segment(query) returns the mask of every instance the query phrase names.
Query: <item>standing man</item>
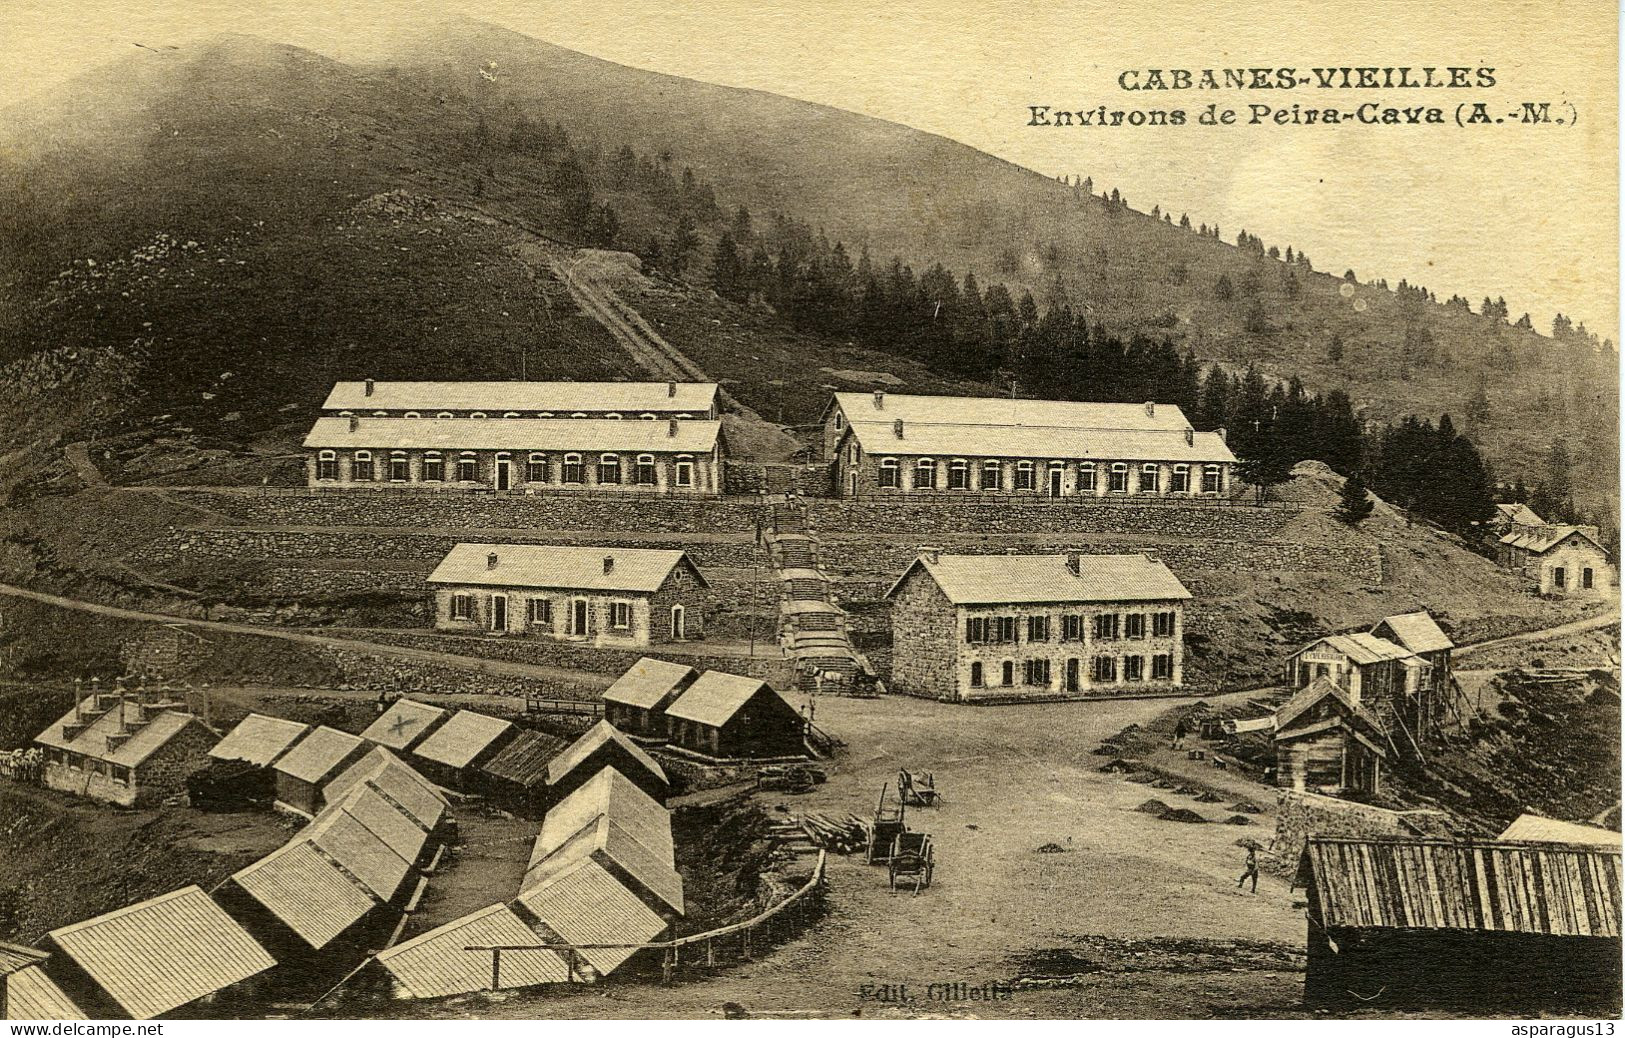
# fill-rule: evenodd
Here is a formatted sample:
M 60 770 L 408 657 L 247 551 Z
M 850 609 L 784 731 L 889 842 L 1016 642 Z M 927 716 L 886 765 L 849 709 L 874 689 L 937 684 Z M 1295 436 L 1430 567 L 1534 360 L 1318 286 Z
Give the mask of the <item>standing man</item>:
M 1250 844 L 1247 848 L 1247 852 L 1244 871 L 1237 884 L 1238 891 L 1248 879 L 1252 880 L 1251 893 L 1256 893 L 1259 872 L 1257 858 L 1257 844 Z
M 1173 732 L 1173 739 L 1171 745 L 1172 749 L 1179 749 L 1183 747 L 1184 740 L 1189 732 L 1189 727 L 1186 718 L 1182 716 L 1177 722 Z

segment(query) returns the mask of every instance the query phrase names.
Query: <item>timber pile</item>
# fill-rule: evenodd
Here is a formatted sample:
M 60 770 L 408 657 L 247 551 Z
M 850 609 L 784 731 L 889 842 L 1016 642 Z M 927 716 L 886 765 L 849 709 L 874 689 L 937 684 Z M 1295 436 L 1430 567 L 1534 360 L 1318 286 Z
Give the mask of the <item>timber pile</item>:
M 844 854 L 867 849 L 869 839 L 868 830 L 864 823 L 854 815 L 848 814 L 840 818 L 819 814 L 807 814 L 800 819 L 800 827 L 814 845 L 825 850 Z

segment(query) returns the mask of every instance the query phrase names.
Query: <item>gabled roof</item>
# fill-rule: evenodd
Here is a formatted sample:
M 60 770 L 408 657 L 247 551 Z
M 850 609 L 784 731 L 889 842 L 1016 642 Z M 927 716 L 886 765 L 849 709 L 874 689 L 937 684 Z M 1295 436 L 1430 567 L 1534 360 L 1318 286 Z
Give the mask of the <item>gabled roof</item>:
M 592 858 L 584 858 L 575 866 L 520 894 L 516 901 L 567 944 L 641 945 L 650 942 L 664 931 L 667 923 Z M 586 948 L 580 954 L 601 975 L 608 975 L 636 952 L 634 947 Z
M 221 760 L 238 760 L 263 767 L 271 764 L 311 729 L 308 724 L 256 713 L 250 713 L 218 743 L 209 752 L 209 756 Z
M 704 586 L 705 578 L 682 550 L 562 545 L 461 543 L 454 546 L 427 579 L 428 583 L 594 591 L 654 592 L 660 588 L 678 565 L 688 566 Z M 489 565 L 489 555 L 496 554 L 499 560 L 495 568 Z
M 1380 720 L 1353 702 L 1345 691 L 1328 677 L 1319 677 L 1295 694 L 1276 711 L 1273 719 L 1277 738 L 1291 737 L 1292 725 L 1309 710 L 1324 699 L 1330 698 L 1338 704 L 1342 715 L 1357 719 L 1370 730 L 1371 734 L 1380 737 L 1385 735 L 1385 728 Z M 1386 756 L 1386 751 L 1377 745 L 1378 752 Z
M 1619 851 L 1622 845 L 1622 836 L 1620 832 L 1593 825 L 1558 820 L 1526 813 L 1521 815 L 1500 834 L 1498 840 L 1578 845 L 1603 848 Z
M 135 1020 L 150 1019 L 253 976 L 275 965 L 270 955 L 199 887 L 194 885 L 50 932 L 50 938 Z
M 498 903 L 462 917 L 377 954 L 376 959 L 413 998 L 442 997 L 489 989 L 492 978 L 492 953 L 466 951 L 472 946 L 524 945 L 538 943 L 537 935 L 507 905 Z M 569 968 L 558 952 L 536 949 L 502 951 L 499 978 L 502 989 L 566 982 L 569 978 Z
M 1526 526 L 1538 526 L 1545 525 L 1545 521 L 1530 509 L 1525 503 L 1499 503 L 1495 505 L 1500 516 L 1517 525 Z
M 1326 636 L 1309 643 L 1292 654 L 1294 658 L 1323 643 L 1361 666 L 1385 661 L 1409 659 L 1414 658 L 1414 654 L 1405 648 L 1371 634 L 1360 633 Z
M 365 886 L 346 875 L 334 860 L 302 836 L 234 874 L 232 880 L 313 949 L 322 948 L 369 913 L 379 902 Z
M 37 743 L 126 767 L 137 767 L 184 731 L 195 726 L 196 730 L 214 735 L 197 717 L 182 710 L 148 707 L 143 708 L 132 696 L 120 704 L 115 700 L 70 737 L 70 727 L 79 723 L 77 709 L 68 711 L 35 739 Z M 112 697 L 104 692 L 101 697 L 105 703 Z
M 323 788 L 323 799 L 331 805 L 357 786 L 364 785 L 381 793 L 396 804 L 426 832 L 433 831 L 447 812 L 447 800 L 438 787 L 387 749 L 376 747 L 342 772 Z
M 85 1020 L 89 1017 L 38 965 L 25 967 L 0 981 L 6 987 L 6 1020 Z
M 907 423 L 954 425 L 1136 431 L 1182 432 L 1192 427 L 1178 405 L 1156 403 L 1149 405 L 1137 403 L 1055 401 L 1004 398 L 882 393 L 878 405 L 874 393 L 841 392 L 832 395 L 850 424 L 892 423 L 900 417 Z
M 1439 929 L 1514 932 L 1552 936 L 1620 938 L 1621 851 L 1570 845 L 1424 839 L 1354 839 L 1310 837 L 1300 865 L 1299 882 L 1314 879 L 1315 903 L 1310 907 L 1325 928 Z
M 1373 628 L 1373 636 L 1385 625 L 1391 633 L 1394 641 L 1414 653 L 1431 652 L 1453 648 L 1454 644 L 1426 610 L 1386 617 Z
M 657 709 L 664 699 L 682 690 L 696 678 L 697 672 L 692 666 L 643 656 L 603 693 L 603 700 L 643 709 Z
M 398 893 L 410 870 L 411 859 L 404 857 L 409 848 L 398 849 L 395 845 L 404 836 L 403 828 L 379 833 L 358 815 L 366 813 L 375 825 L 380 813 L 358 812 L 343 809 L 347 802 L 328 806 L 300 835 L 362 883 L 365 888 L 381 902 L 387 902 Z
M 367 394 L 365 381 L 337 381 L 323 405 L 323 410 L 420 410 L 424 412 L 482 410 L 497 416 L 507 411 L 530 412 L 529 418 L 545 410 L 567 419 L 569 412 L 625 412 L 629 420 L 641 413 L 682 412 L 707 413 L 715 403 L 717 383 L 697 382 L 554 382 L 505 381 L 374 381 L 371 395 Z
M 1595 533 L 1588 528 L 1570 525 L 1547 525 L 1530 528 L 1514 528 L 1499 539 L 1499 543 L 1541 555 L 1572 537 L 1577 536 L 1585 540 L 1598 550 L 1606 554 L 1606 550 L 1600 544 Z
M 546 784 L 551 761 L 567 748 L 568 744 L 564 738 L 528 729 L 520 729 L 512 740 L 480 768 L 484 773 L 527 788 L 535 788 Z
M 892 585 L 885 597 L 891 597 L 915 569 L 925 572 L 955 605 L 988 605 L 1034 603 L 1169 601 L 1189 599 L 1192 595 L 1166 565 L 1142 555 L 1098 555 L 1080 554 L 1078 572 L 1072 572 L 1066 555 L 938 555 L 935 562 L 923 555 L 917 558 Z
M 39 964 L 49 959 L 49 953 L 35 948 L 0 941 L 0 978 L 6 977 L 26 967 Z
M 651 896 L 680 916 L 685 912 L 683 881 L 670 860 L 664 859 L 629 834 L 607 816 L 600 816 L 551 852 L 543 856 L 528 867 L 521 884 L 521 891 L 545 884 L 548 879 L 566 870 L 583 858 L 593 856 L 602 864 L 618 866 Z
M 418 757 L 454 768 L 465 768 L 495 743 L 508 737 L 516 728 L 508 721 L 468 710 L 460 710 L 417 746 L 414 752 Z
M 487 449 L 517 452 L 542 451 L 548 452 L 709 453 L 716 447 L 722 422 L 706 419 L 657 421 L 588 419 L 566 420 L 521 418 L 511 419 L 360 417 L 318 417 L 302 443 L 306 449 L 438 449 L 444 451 Z
M 361 739 L 354 735 L 326 726 L 321 726 L 312 730 L 279 758 L 273 766 L 276 771 L 295 779 L 316 784 L 324 783 L 340 768 L 353 753 L 364 745 Z
M 613 767 L 607 767 L 548 810 L 533 851 L 531 865 L 551 853 L 600 816 L 606 816 L 667 863 L 674 860 L 674 846 L 671 833 L 670 814 L 665 807 L 644 792 Z
M 667 776 L 659 763 L 612 725 L 602 719 L 552 760 L 548 767 L 548 784 L 556 784 L 582 764 L 596 751 L 608 743 L 613 743 L 628 754 L 651 773 L 666 782 Z
M 448 714 L 444 709 L 405 698 L 395 701 L 362 732 L 362 738 L 394 750 L 405 751 L 424 736 Z
M 865 452 L 877 456 L 928 456 L 936 458 L 1025 458 L 1043 461 L 1054 460 L 1144 462 L 1148 461 L 1191 464 L 1233 463 L 1237 460 L 1222 436 L 1213 432 L 1145 431 L 1048 427 L 905 423 L 902 437 L 897 437 L 894 423 L 853 423 L 848 430 Z
M 724 726 L 753 697 L 763 689 L 782 700 L 783 696 L 760 679 L 716 671 L 708 671 L 702 675 L 665 710 L 668 716 L 716 727 Z M 796 709 L 786 701 L 785 705 L 793 714 Z

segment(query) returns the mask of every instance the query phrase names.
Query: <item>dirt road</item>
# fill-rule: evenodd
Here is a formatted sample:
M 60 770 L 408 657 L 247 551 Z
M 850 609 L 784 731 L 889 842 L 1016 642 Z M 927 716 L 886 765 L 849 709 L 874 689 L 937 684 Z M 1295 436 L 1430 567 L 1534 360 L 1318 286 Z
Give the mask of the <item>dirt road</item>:
M 1617 625 L 1621 618 L 1620 610 L 1614 608 L 1602 614 L 1569 622 L 1552 627 L 1485 641 L 1457 648 L 1453 654 L 1457 658 L 1492 648 L 1520 642 L 1543 641 L 1571 634 Z

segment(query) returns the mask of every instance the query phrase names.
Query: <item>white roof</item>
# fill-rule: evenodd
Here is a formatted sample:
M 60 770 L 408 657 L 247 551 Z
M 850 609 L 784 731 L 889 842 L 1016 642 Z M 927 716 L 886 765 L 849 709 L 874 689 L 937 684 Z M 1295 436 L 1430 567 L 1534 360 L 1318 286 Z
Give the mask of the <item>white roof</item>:
M 1315 640 L 1292 654 L 1293 659 L 1318 645 L 1325 644 L 1348 658 L 1358 665 L 1366 665 L 1385 661 L 1413 659 L 1414 655 L 1411 651 L 1386 639 L 1364 632 L 1328 636 Z
M 1497 839 L 1505 841 L 1517 841 L 1570 844 L 1601 847 L 1620 851 L 1622 843 L 1621 833 L 1598 826 L 1552 819 L 1526 813 L 1518 817 Z
M 403 751 L 408 749 L 446 716 L 444 709 L 402 697 L 394 702 L 361 733 L 362 738 L 388 748 Z
M 963 397 L 884 393 L 879 407 L 873 393 L 836 393 L 833 397 L 850 423 L 890 423 L 901 417 L 906 423 L 923 422 L 940 425 L 1000 426 L 1135 431 L 1183 431 L 1193 428 L 1178 405 L 1009 399 L 1002 397 Z
M 209 752 L 209 756 L 222 760 L 237 760 L 260 766 L 268 766 L 285 752 L 310 729 L 308 724 L 251 712 Z
M 1526 550 L 1536 554 L 1543 554 L 1572 537 L 1577 536 L 1589 542 L 1600 551 L 1603 551 L 1593 528 L 1568 525 L 1548 525 L 1536 527 L 1515 526 L 1499 539 L 1499 543 Z
M 516 901 L 566 943 L 589 945 L 622 945 L 631 947 L 585 948 L 580 955 L 601 975 L 609 974 L 634 954 L 638 945 L 648 943 L 666 929 L 666 922 L 591 857 L 580 860 L 575 866 L 520 894 Z
M 589 759 L 591 755 L 607 743 L 613 743 L 620 747 L 624 752 L 663 782 L 667 781 L 667 777 L 660 764 L 607 721 L 600 720 L 579 738 L 550 761 L 548 767 L 548 781 L 550 785 L 556 784 Z
M 516 730 L 510 722 L 469 710 L 459 710 L 413 750 L 418 757 L 454 768 L 466 768 L 493 744 L 508 737 Z
M 1498 503 L 1495 507 L 1500 515 L 1515 524 L 1529 526 L 1538 526 L 1545 525 L 1545 521 L 1524 503 Z
M 1189 599 L 1191 594 L 1165 564 L 1142 555 L 1080 555 L 1077 574 L 1069 568 L 1066 555 L 939 555 L 934 563 L 925 556 L 918 557 L 888 591 L 889 598 L 916 569 L 922 570 L 933 579 L 954 605 L 1041 603 L 1166 601 Z
M 530 864 L 534 865 L 555 851 L 590 823 L 605 816 L 665 862 L 675 860 L 670 813 L 662 804 L 644 792 L 613 767 L 605 767 L 591 779 L 547 811 L 540 832 L 534 845 Z
M 1454 644 L 1433 619 L 1427 610 L 1385 617 L 1372 632 L 1386 625 L 1397 642 L 1414 653 L 1431 652 L 1453 648 Z
M 721 426 L 720 421 L 703 419 L 660 421 L 598 419 L 560 420 L 516 418 L 419 418 L 369 417 L 318 417 L 303 442 L 305 448 L 434 449 L 446 451 L 488 449 L 513 451 L 662 453 L 708 454 L 715 447 Z
M 661 701 L 674 694 L 697 677 L 695 670 L 687 665 L 643 656 L 615 681 L 603 694 L 604 701 L 646 709 L 656 709 Z
M 682 550 L 553 545 L 460 543 L 453 547 L 427 579 L 431 583 L 504 587 L 559 589 L 591 591 L 627 591 L 651 593 L 659 589 L 678 565 L 687 562 L 704 584 L 704 578 Z M 489 565 L 489 555 L 496 554 L 498 561 L 494 568 Z
M 715 671 L 706 671 L 676 700 L 665 710 L 668 716 L 716 727 L 724 725 L 755 695 L 764 688 L 771 694 L 784 698 L 761 679 Z M 795 708 L 786 702 L 787 708 L 794 714 Z
M 482 410 L 498 414 L 508 411 L 531 412 L 551 412 L 564 419 L 571 412 L 626 412 L 630 419 L 641 413 L 682 412 L 707 413 L 713 407 L 717 393 L 716 383 L 617 382 L 428 381 L 374 381 L 372 395 L 367 395 L 364 381 L 337 382 L 324 403 L 323 410 Z
M 556 849 L 534 861 L 527 869 L 521 885 L 522 892 L 544 884 L 549 878 L 567 870 L 583 857 L 595 857 L 601 864 L 616 864 L 652 897 L 662 905 L 681 916 L 685 910 L 683 883 L 672 862 L 647 847 L 606 816 L 601 816 Z
M 537 936 L 507 905 L 498 903 L 460 918 L 378 953 L 376 960 L 415 998 L 443 997 L 488 989 L 492 978 L 492 952 L 466 950 L 470 947 L 501 945 L 523 945 L 537 943 Z M 570 970 L 558 952 L 540 949 L 503 951 L 498 980 L 503 989 L 568 981 Z
M 319 726 L 308 733 L 275 761 L 273 766 L 277 771 L 306 782 L 321 784 L 328 780 L 364 743 L 359 737 L 327 726 Z

